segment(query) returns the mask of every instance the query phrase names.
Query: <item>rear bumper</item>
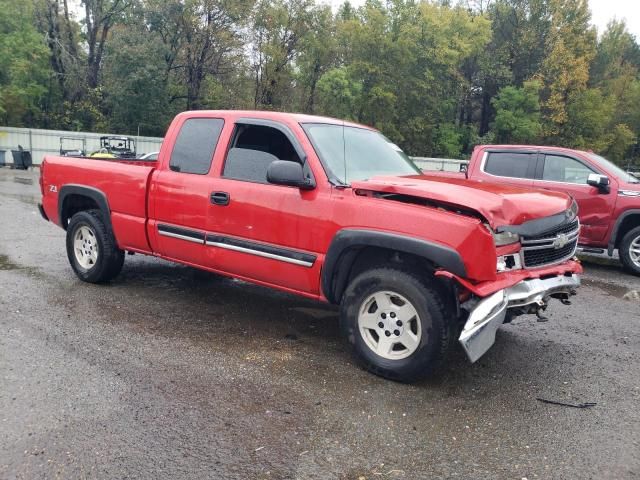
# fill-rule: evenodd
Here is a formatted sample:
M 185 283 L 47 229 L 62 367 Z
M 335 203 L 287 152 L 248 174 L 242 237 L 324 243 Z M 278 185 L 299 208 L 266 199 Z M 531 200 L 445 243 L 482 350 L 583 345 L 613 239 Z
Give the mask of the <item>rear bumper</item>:
M 533 304 L 544 305 L 552 296 L 562 294 L 569 296 L 575 294 L 574 290 L 580 285 L 580 276 L 574 273 L 542 279 L 538 278 L 524 280 L 508 288 L 502 289 L 479 301 L 470 313 L 467 321 L 459 338 L 461 344 L 471 362 L 478 360 L 495 342 L 496 331 L 504 321 L 508 309 L 522 307 Z
M 49 221 L 49 219 L 45 211 L 44 210 L 43 205 L 40 203 L 37 204 L 39 212 L 44 220 Z

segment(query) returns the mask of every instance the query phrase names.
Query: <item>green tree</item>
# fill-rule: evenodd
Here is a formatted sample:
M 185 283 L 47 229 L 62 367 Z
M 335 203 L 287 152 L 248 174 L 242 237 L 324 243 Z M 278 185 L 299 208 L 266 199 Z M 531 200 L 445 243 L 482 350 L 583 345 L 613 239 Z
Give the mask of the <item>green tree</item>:
M 318 84 L 323 75 L 337 64 L 336 23 L 330 7 L 321 5 L 312 9 L 309 30 L 301 40 L 299 57 L 296 62 L 299 70 L 297 77 L 301 92 L 301 110 L 308 113 L 314 113 L 316 109 L 316 103 L 318 95 Z
M 81 2 L 84 9 L 84 16 L 82 21 L 84 28 L 84 38 L 87 45 L 86 68 L 86 84 L 89 89 L 96 89 L 99 85 L 99 77 L 101 69 L 103 65 L 103 56 L 111 28 L 119 22 L 125 13 L 132 5 L 132 0 L 82 0 Z
M 344 119 L 355 120 L 354 113 L 361 99 L 362 85 L 353 79 L 346 67 L 339 67 L 328 71 L 319 79 L 317 87 L 319 108 L 324 114 Z
M 607 97 L 600 89 L 588 89 L 574 94 L 566 105 L 567 119 L 565 130 L 565 134 L 568 138 L 565 142 L 566 146 L 578 148 L 591 149 L 601 152 L 609 146 L 608 128 L 613 116 L 615 105 L 613 97 Z
M 357 86 L 358 92 L 350 116 L 358 121 L 376 126 L 408 152 L 417 155 L 430 155 L 437 151 L 459 151 L 463 145 L 458 143 L 451 149 L 451 142 L 462 142 L 460 114 L 473 87 L 463 71 L 466 62 L 480 53 L 490 38 L 490 24 L 487 18 L 469 13 L 466 9 L 413 1 L 394 0 L 384 4 L 371 0 L 355 11 L 347 4 L 339 10 L 337 29 L 340 65 L 344 68 L 339 79 L 347 85 Z M 355 91 L 351 86 L 345 91 Z
M 33 10 L 32 5 L 26 2 L 16 2 L 8 0 L 0 0 L 0 118 L 2 123 L 17 126 L 31 125 L 39 119 L 50 76 L 48 60 L 48 51 L 43 38 L 39 34 L 33 24 Z
M 571 98 L 587 88 L 590 65 L 595 55 L 596 43 L 596 30 L 590 23 L 591 16 L 588 6 L 587 0 L 548 0 L 552 15 L 551 31 L 547 40 L 548 48 L 547 55 L 541 67 L 541 74 L 544 81 L 543 100 L 543 109 L 545 136 L 553 142 L 561 144 L 571 140 L 571 135 L 565 128 L 568 118 L 567 105 Z
M 454 124 L 448 123 L 442 123 L 436 127 L 434 138 L 434 143 L 433 154 L 438 157 L 453 158 L 458 158 L 461 156 L 462 146 L 462 141 L 463 133 Z
M 501 143 L 532 143 L 538 140 L 542 129 L 539 97 L 542 86 L 540 81 L 528 81 L 520 88 L 512 86 L 503 87 L 492 102 L 496 112 L 495 120 L 492 126 L 496 136 L 496 140 Z
M 536 142 L 592 149 L 618 160 L 640 153 L 640 46 L 623 22 L 612 21 L 598 40 L 591 24 L 587 0 L 367 0 L 357 9 L 347 0 L 335 10 L 317 0 L 76 0 L 79 12 L 70 0 L 35 0 L 20 2 L 0 1 L 0 121 L 21 125 L 97 130 L 161 135 L 173 114 L 184 109 L 215 108 L 260 108 L 325 114 L 373 125 L 412 155 L 464 156 L 479 142 Z
M 634 37 L 628 30 L 625 21 L 611 20 L 597 45 L 596 54 L 590 67 L 590 85 L 601 87 L 622 77 L 635 77 L 640 67 L 640 47 L 636 42 Z
M 50 61 L 52 73 L 56 80 L 58 91 L 50 90 L 49 95 L 59 95 L 56 101 L 60 102 L 80 98 L 83 83 L 78 81 L 85 76 L 84 69 L 79 65 L 83 63 L 81 59 L 81 48 L 78 42 L 80 35 L 80 26 L 71 17 L 68 0 L 35 0 L 35 24 L 43 36 L 50 51 Z
M 302 47 L 303 39 L 309 34 L 313 20 L 313 0 L 259 0 L 254 11 L 252 21 L 253 51 L 251 61 L 251 68 L 255 83 L 254 102 L 255 107 L 271 109 L 284 109 L 293 107 L 292 101 L 295 97 L 292 89 L 295 70 L 294 66 Z
M 612 160 L 621 161 L 625 159 L 630 147 L 637 141 L 637 136 L 626 124 L 616 124 L 610 135 L 610 144 L 604 153 Z
M 629 152 L 631 144 L 637 144 L 637 140 L 640 133 L 640 112 L 637 107 L 640 103 L 640 47 L 633 36 L 629 32 L 624 22 L 611 21 L 608 25 L 597 46 L 597 52 L 591 67 L 590 85 L 599 88 L 608 98 L 609 102 L 612 106 L 612 114 L 604 128 L 609 139 L 609 145 L 604 152 L 614 159 L 622 159 Z M 635 148 L 635 152 L 640 152 L 639 148 Z
M 105 53 L 105 63 L 102 80 L 104 96 L 103 107 L 109 123 L 109 130 L 118 133 L 136 133 L 140 131 L 143 135 L 163 136 L 171 119 L 180 109 L 176 106 L 172 106 L 169 102 L 168 84 L 165 75 L 165 64 L 161 61 L 164 50 L 163 44 L 157 33 L 148 31 L 143 22 L 137 23 L 114 27 L 111 38 Z
M 465 67 L 465 73 L 471 85 L 465 112 L 466 123 L 477 121 L 478 134 L 482 137 L 487 134 L 496 112 L 491 101 L 504 86 L 522 87 L 523 83 L 538 74 L 547 52 L 547 40 L 551 26 L 551 13 L 548 0 L 497 0 L 493 2 L 476 2 L 475 12 L 484 13 L 491 21 L 491 40 Z

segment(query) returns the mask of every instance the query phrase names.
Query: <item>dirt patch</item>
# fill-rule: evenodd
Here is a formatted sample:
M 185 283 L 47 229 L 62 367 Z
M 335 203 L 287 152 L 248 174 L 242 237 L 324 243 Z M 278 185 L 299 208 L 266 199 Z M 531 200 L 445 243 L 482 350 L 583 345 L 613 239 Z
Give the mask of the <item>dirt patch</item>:
M 0 270 L 16 270 L 21 268 L 20 266 L 14 263 L 10 260 L 8 256 L 4 255 L 0 255 Z
M 32 178 L 20 177 L 14 177 L 14 182 L 17 183 L 29 185 L 32 185 L 34 182 Z
M 631 289 L 624 286 L 610 283 L 598 280 L 588 279 L 583 281 L 584 285 L 593 286 L 601 290 L 608 295 L 625 300 L 640 302 L 640 290 L 636 289 Z

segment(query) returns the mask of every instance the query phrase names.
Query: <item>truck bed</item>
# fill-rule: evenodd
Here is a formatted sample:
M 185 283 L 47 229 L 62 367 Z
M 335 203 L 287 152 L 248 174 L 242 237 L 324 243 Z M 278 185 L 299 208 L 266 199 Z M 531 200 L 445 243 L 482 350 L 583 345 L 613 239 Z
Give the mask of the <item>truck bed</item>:
M 48 156 L 43 161 L 42 180 L 45 190 L 43 194 L 43 207 L 50 219 L 59 225 L 65 225 L 67 219 L 59 218 L 60 195 L 67 197 L 73 193 L 67 193 L 75 185 L 87 186 L 103 192 L 107 199 L 113 228 L 119 247 L 149 252 L 150 248 L 146 240 L 147 192 L 149 179 L 156 166 L 157 161 L 149 161 L 118 159 L 107 159 Z
M 62 158 L 70 158 L 83 160 L 102 161 L 110 162 L 115 163 L 121 163 L 130 165 L 145 166 L 151 166 L 155 167 L 157 164 L 157 160 L 148 160 L 136 158 L 126 159 L 128 158 L 102 158 L 98 157 L 78 156 L 65 156 Z

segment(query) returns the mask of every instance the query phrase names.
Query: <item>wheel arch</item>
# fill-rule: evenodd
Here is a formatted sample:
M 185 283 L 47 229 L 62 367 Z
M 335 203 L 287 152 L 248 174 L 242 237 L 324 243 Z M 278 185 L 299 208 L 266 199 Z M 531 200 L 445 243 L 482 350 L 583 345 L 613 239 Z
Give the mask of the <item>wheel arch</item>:
M 443 268 L 461 277 L 466 277 L 466 270 L 461 256 L 451 247 L 420 239 L 392 233 L 359 229 L 343 229 L 337 233 L 331 243 L 324 261 L 321 277 L 322 292 L 329 302 L 338 304 L 354 272 L 364 271 L 364 266 L 375 266 L 376 259 L 396 257 L 410 263 L 410 267 L 415 269 L 424 268 L 430 269 Z M 373 260 L 369 265 L 368 260 Z
M 58 199 L 58 212 L 61 227 L 66 230 L 68 226 L 68 220 L 76 213 L 82 211 L 96 209 L 101 211 L 105 224 L 110 232 L 112 228 L 111 223 L 110 209 L 106 195 L 98 189 L 87 186 L 70 184 L 61 187 Z
M 640 209 L 632 209 L 623 212 L 617 220 L 613 229 L 611 237 L 608 243 L 608 254 L 612 256 L 614 249 L 618 248 L 625 234 L 634 228 L 640 226 Z

